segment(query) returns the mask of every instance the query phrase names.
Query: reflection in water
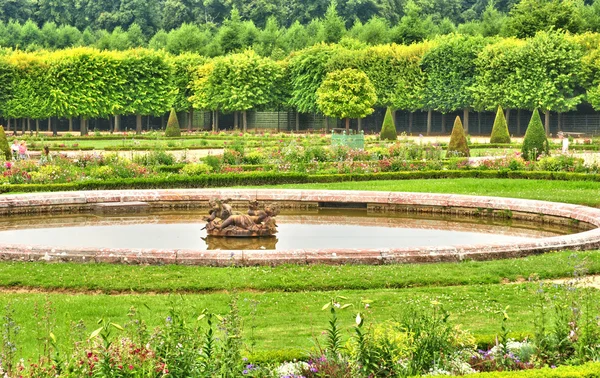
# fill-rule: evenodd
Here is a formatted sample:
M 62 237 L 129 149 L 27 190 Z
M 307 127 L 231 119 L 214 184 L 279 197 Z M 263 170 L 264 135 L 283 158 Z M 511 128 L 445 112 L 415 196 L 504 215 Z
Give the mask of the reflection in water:
M 209 235 L 201 239 L 205 241 L 207 250 L 275 250 L 278 239 L 276 236 L 259 237 L 221 237 Z
M 153 211 L 141 214 L 119 214 L 101 215 L 97 214 L 17 216 L 0 218 L 0 243 L 40 245 L 61 247 L 178 249 L 204 250 L 209 249 L 234 250 L 278 250 L 328 248 L 399 248 L 404 247 L 513 242 L 582 231 L 564 225 L 546 224 L 489 218 L 463 217 L 435 214 L 374 214 L 361 210 L 320 210 L 316 212 L 284 212 L 278 217 L 279 231 L 276 238 L 208 238 L 202 220 L 206 210 L 188 211 Z

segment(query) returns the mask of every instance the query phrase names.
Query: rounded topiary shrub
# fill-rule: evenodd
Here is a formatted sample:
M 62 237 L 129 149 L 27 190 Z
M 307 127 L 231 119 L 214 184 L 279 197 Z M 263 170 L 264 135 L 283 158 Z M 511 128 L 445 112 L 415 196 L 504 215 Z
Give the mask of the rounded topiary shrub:
M 498 107 L 491 134 L 490 143 L 499 143 L 501 144 L 505 143 L 507 144 L 511 142 L 510 136 L 507 124 L 502 108 L 499 105 Z
M 523 159 L 528 160 L 537 160 L 538 157 L 543 154 L 549 155 L 549 146 L 544 127 L 537 109 L 535 109 L 526 131 L 521 151 Z
M 463 126 L 461 120 L 458 115 L 455 120 L 450 139 L 447 150 L 447 157 L 469 157 L 470 153 L 466 137 Z
M 393 118 L 391 109 L 388 107 L 384 118 L 380 135 L 380 140 L 397 140 L 397 133 L 395 123 Z
M 170 113 L 169 117 L 165 131 L 165 137 L 177 137 L 181 136 L 181 132 L 176 112 L 172 109 Z
M 0 126 L 0 150 L 1 152 L 4 156 L 6 160 L 11 160 L 12 156 L 12 153 L 9 145 L 7 139 L 4 128 L 3 126 Z

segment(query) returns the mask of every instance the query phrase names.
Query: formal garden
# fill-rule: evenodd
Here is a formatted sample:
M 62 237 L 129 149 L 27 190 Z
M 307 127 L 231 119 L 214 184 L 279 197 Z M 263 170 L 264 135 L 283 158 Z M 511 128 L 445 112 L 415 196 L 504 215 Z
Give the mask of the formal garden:
M 598 35 L 545 31 L 523 38 L 450 35 L 406 45 L 369 45 L 352 38 L 317 44 L 285 54 L 267 55 L 248 50 L 211 58 L 193 53 L 178 54 L 142 49 L 111 51 L 82 47 L 63 50 L 0 51 L 0 110 L 5 127 L 0 129 L 0 207 L 5 215 L 14 211 L 19 198 L 36 191 L 41 204 L 49 192 L 134 189 L 261 188 L 308 190 L 312 189 L 461 194 L 551 201 L 600 207 L 600 141 L 594 132 L 557 139 L 557 133 L 568 130 L 567 117 L 579 106 L 592 111 L 600 109 Z M 3 245 L 0 254 L 1 325 L 0 366 L 5 377 L 396 377 L 475 374 L 482 377 L 600 377 L 600 314 L 597 276 L 600 272 L 599 251 L 563 250 L 510 259 L 419 264 L 281 264 L 210 266 L 49 262 L 29 256 L 11 260 L 11 246 Z M 286 123 L 259 127 L 250 120 L 262 110 L 289 114 Z M 474 117 L 484 112 L 496 114 L 490 132 L 479 132 Z M 307 127 L 300 118 L 310 114 L 323 116 Z M 385 118 L 374 126 L 373 109 L 385 110 Z M 419 129 L 414 121 L 418 114 L 427 118 Z M 24 213 L 16 215 L 23 223 L 31 220 Z M 220 124 L 226 115 L 232 124 Z M 442 121 L 434 125 L 434 112 Z
M 7 376 L 54 377 L 214 377 L 400 377 L 422 375 L 460 375 L 476 373 L 481 376 L 592 377 L 599 375 L 600 330 L 597 285 L 592 277 L 600 271 L 598 251 L 563 251 L 517 259 L 479 262 L 391 265 L 295 265 L 215 268 L 174 265 L 120 265 L 4 261 L 0 265 L 3 340 L 0 350 L 3 371 Z M 598 165 L 578 156 L 595 153 L 600 144 L 593 138 L 571 141 L 569 153 L 562 153 L 559 141 L 547 140 L 541 119 L 534 113 L 523 141 L 511 141 L 503 114 L 499 109 L 491 138 L 471 143 L 458 117 L 449 141 L 439 142 L 398 134 L 391 117 L 386 118 L 380 135 L 364 135 L 364 150 L 333 143 L 331 134 L 196 131 L 171 138 L 160 132 L 124 135 L 94 134 L 86 137 L 37 135 L 4 139 L 5 160 L 2 165 L 2 190 L 6 193 L 100 189 L 258 187 L 459 193 L 537 199 L 598 206 Z M 10 140 L 26 141 L 33 158 L 11 159 Z M 190 151 L 209 148 L 215 153 L 200 157 L 191 155 Z M 172 150 L 188 151 L 176 157 Z M 169 126 L 178 128 L 173 118 Z

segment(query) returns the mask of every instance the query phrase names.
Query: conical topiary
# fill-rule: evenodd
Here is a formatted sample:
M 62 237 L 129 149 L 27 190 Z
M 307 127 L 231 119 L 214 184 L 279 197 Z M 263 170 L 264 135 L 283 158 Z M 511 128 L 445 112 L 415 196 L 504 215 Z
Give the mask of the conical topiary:
M 511 142 L 508 128 L 504 114 L 501 107 L 499 105 L 498 107 L 491 134 L 490 143 L 498 143 L 507 144 Z
M 526 131 L 522 147 L 522 157 L 526 160 L 536 160 L 542 154 L 549 155 L 549 146 L 544 127 L 537 109 L 535 109 Z
M 176 112 L 175 112 L 173 108 L 170 113 L 169 117 L 165 131 L 165 137 L 177 137 L 181 136 L 181 132 Z
M 0 150 L 3 155 L 4 155 L 6 160 L 11 160 L 12 156 L 12 153 L 9 145 L 7 139 L 4 128 L 3 126 L 0 126 Z
M 456 156 L 457 157 L 469 157 L 470 153 L 466 137 L 463 126 L 461 120 L 458 115 L 455 120 L 450 139 L 447 150 L 447 156 L 450 157 Z
M 388 107 L 384 118 L 380 135 L 380 140 L 397 140 L 397 133 L 395 123 L 393 118 L 391 109 Z

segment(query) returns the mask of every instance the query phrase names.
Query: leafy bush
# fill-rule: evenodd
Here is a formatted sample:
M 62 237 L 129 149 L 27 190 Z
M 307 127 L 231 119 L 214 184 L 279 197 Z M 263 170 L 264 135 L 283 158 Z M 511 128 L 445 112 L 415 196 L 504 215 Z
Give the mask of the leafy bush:
M 183 167 L 180 171 L 182 174 L 189 175 L 197 175 L 206 174 L 210 173 L 212 169 L 209 165 L 202 163 L 191 163 L 193 164 L 188 164 Z
M 179 137 L 181 136 L 181 132 L 178 120 L 177 115 L 174 109 L 171 109 L 167 124 L 165 131 L 165 137 Z
M 173 165 L 176 161 L 173 155 L 164 151 L 157 150 L 143 154 L 135 155 L 133 159 L 134 162 L 143 165 L 147 166 L 156 165 L 167 165 L 165 166 Z
M 209 166 L 210 166 L 213 172 L 219 172 L 221 169 L 222 162 L 222 158 L 213 155 L 209 155 L 204 158 L 204 162 Z
M 584 160 L 580 158 L 576 158 L 571 156 L 557 155 L 559 156 L 541 158 L 536 165 L 536 170 L 557 172 L 561 171 L 566 172 L 585 172 L 586 168 L 584 165 Z
M 395 123 L 393 118 L 391 109 L 388 107 L 384 118 L 382 127 L 380 135 L 380 140 L 397 140 L 397 133 Z
M 4 156 L 6 160 L 11 160 L 12 156 L 12 152 L 8 143 L 4 128 L 3 126 L 0 126 L 0 151 Z
M 498 107 L 491 134 L 490 143 L 496 143 L 500 144 L 505 143 L 511 143 L 511 141 L 507 124 L 502 108 L 499 105 Z
M 470 155 L 469 149 L 466 136 L 464 130 L 460 117 L 457 116 L 455 120 L 450 139 L 447 149 L 447 156 L 450 157 L 452 156 L 457 157 L 469 157 Z
M 242 161 L 244 164 L 248 164 L 257 165 L 262 164 L 265 162 L 266 158 L 262 152 L 258 151 L 252 151 L 247 153 L 243 156 Z
M 522 155 L 525 160 L 536 160 L 543 154 L 549 155 L 549 146 L 544 127 L 537 109 L 533 111 L 532 117 L 527 128 L 523 142 L 522 149 Z

